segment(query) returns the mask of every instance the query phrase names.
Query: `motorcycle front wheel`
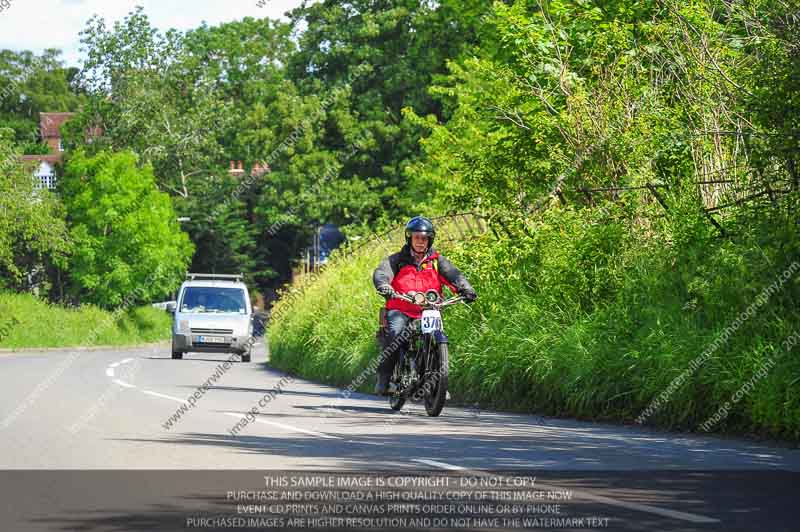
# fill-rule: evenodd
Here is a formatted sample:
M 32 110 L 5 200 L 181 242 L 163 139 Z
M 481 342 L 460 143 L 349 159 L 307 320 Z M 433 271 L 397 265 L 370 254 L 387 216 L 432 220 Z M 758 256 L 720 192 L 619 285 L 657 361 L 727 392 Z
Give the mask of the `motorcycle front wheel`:
M 435 417 L 440 414 L 446 401 L 447 393 L 449 366 L 449 361 L 448 344 L 442 343 L 437 346 L 435 353 L 430 353 L 434 356 L 429 370 L 430 374 L 426 377 L 430 380 L 425 383 L 425 389 L 424 402 L 426 411 L 428 416 Z

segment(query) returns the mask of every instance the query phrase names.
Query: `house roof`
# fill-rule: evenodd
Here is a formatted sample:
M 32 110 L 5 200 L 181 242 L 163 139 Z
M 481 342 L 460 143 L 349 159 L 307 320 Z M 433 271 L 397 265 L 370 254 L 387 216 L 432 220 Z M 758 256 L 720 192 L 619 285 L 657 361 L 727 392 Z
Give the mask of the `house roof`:
M 40 126 L 42 138 L 58 138 L 61 136 L 60 131 L 60 126 L 76 113 L 66 112 L 42 112 L 40 115 Z
M 46 162 L 52 165 L 60 163 L 62 159 L 62 154 L 48 154 L 46 155 L 23 155 L 19 158 L 23 165 L 28 166 L 34 166 L 34 163 Z

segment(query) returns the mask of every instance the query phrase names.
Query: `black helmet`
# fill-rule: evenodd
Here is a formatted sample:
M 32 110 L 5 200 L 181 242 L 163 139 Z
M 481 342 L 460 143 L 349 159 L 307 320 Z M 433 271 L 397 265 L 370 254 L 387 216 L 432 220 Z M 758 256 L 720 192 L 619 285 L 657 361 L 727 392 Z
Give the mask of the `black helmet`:
M 435 236 L 435 231 L 434 226 L 431 220 L 425 217 L 417 216 L 409 220 L 405 227 L 405 236 L 406 244 L 411 248 L 411 237 L 413 232 L 422 232 L 428 234 L 428 249 L 429 251 L 433 244 Z

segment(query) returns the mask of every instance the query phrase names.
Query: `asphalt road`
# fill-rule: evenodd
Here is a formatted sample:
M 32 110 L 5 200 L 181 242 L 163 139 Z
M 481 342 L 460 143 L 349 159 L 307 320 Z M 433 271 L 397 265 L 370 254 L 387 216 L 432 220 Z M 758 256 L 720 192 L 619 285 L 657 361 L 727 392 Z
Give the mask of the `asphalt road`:
M 408 475 L 447 475 L 495 482 L 499 479 L 531 479 L 542 494 L 563 491 L 570 497 L 539 502 L 561 505 L 557 517 L 569 517 L 576 521 L 535 522 L 528 528 L 638 530 L 800 530 L 800 522 L 792 511 L 800 490 L 800 450 L 704 435 L 669 434 L 636 427 L 592 423 L 447 406 L 439 418 L 427 418 L 422 405 L 408 404 L 401 413 L 392 413 L 384 399 L 357 392 L 346 399 L 340 389 L 289 377 L 265 365 L 264 345 L 257 345 L 252 363 L 224 365 L 228 355 L 188 354 L 183 361 L 171 360 L 167 345 L 133 349 L 0 353 L 0 530 L 46 529 L 67 530 L 132 530 L 212 528 L 226 523 L 189 523 L 191 515 L 237 511 L 224 496 L 230 490 L 264 488 L 266 472 Z M 449 521 L 454 529 L 506 529 L 497 522 L 484 527 L 481 522 Z M 244 425 L 245 414 L 255 407 L 259 411 Z M 410 528 L 400 522 L 388 522 L 387 528 Z M 518 522 L 500 521 L 510 528 L 521 528 Z M 460 506 L 450 520 L 470 510 Z M 445 515 L 451 512 L 444 504 L 436 508 Z

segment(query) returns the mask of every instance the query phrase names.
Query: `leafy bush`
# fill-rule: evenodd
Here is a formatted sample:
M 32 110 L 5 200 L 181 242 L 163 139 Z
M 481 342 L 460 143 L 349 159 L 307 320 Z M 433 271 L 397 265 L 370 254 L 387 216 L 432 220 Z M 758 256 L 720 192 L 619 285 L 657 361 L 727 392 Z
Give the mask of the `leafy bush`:
M 429 133 L 421 141 L 423 156 L 405 167 L 414 189 L 429 194 L 426 209 L 441 213 L 475 209 L 491 218 L 495 232 L 442 249 L 467 273 L 481 297 L 473 306 L 449 311 L 445 323 L 452 342 L 452 393 L 456 399 L 507 408 L 630 422 L 638 420 L 674 428 L 752 431 L 796 439 L 800 437 L 798 362 L 782 345 L 799 324 L 797 273 L 764 299 L 759 296 L 800 258 L 798 233 L 797 114 L 797 21 L 786 15 L 786 6 L 759 0 L 756 7 L 716 0 L 649 2 L 626 0 L 597 6 L 574 0 L 546 3 L 518 0 L 494 3 L 483 19 L 493 37 L 448 64 L 449 74 L 436 77 L 429 91 L 447 111 L 444 117 L 405 107 L 406 122 Z M 386 250 L 375 249 L 335 265 L 300 295 L 290 293 L 269 328 L 274 361 L 290 369 L 339 384 L 346 383 L 377 354 L 372 338 L 379 300 L 372 292 L 368 276 Z M 733 402 L 729 415 L 705 426 L 726 402 Z M 768 365 L 766 375 L 753 380 Z
M 632 422 L 686 369 L 792 262 L 779 247 L 764 244 L 765 232 L 728 241 L 696 234 L 694 242 L 677 244 L 666 223 L 657 238 L 644 239 L 617 208 L 605 210 L 548 209 L 527 234 L 499 240 L 490 233 L 452 245 L 442 251 L 462 269 L 480 293 L 476 304 L 448 309 L 444 322 L 451 341 L 451 389 L 454 400 L 515 410 Z M 800 275 L 796 274 L 732 334 L 646 422 L 673 428 L 696 429 L 730 399 L 771 356 L 777 365 L 735 408 L 729 417 L 715 429 L 758 432 L 795 439 L 800 437 L 800 395 L 793 383 L 800 368 L 798 358 L 782 354 L 779 347 L 800 321 Z M 370 274 L 382 256 L 395 248 L 385 244 L 337 262 L 314 281 L 278 303 L 268 330 L 273 363 L 285 369 L 338 385 L 347 385 L 378 355 L 374 337 L 381 300 L 374 292 Z M 799 242 L 796 226 L 786 225 L 772 243 Z
M 169 196 L 157 189 L 151 166 L 138 167 L 136 155 L 130 151 L 113 154 L 102 152 L 89 159 L 79 150 L 67 162 L 65 175 L 58 186 L 67 208 L 70 233 L 76 246 L 69 262 L 69 274 L 85 300 L 107 308 L 118 306 L 125 301 L 148 302 L 170 292 L 182 279 L 194 249 L 186 234 L 181 231 Z
M 58 198 L 44 190 L 35 190 L 30 173 L 19 163 L 20 149 L 11 141 L 11 132 L 4 128 L 0 130 L 0 288 L 19 290 L 27 288 L 28 281 L 40 281 L 42 266 L 63 265 L 71 248 L 70 240 L 64 219 L 64 209 Z

